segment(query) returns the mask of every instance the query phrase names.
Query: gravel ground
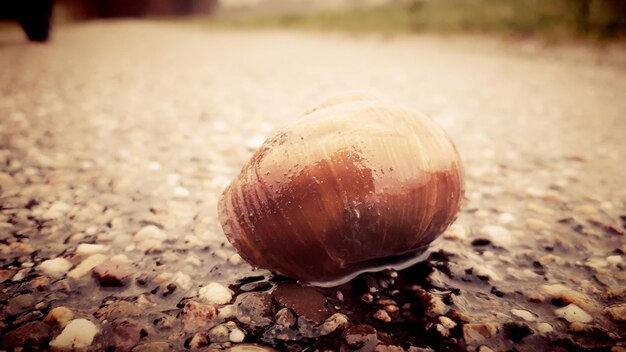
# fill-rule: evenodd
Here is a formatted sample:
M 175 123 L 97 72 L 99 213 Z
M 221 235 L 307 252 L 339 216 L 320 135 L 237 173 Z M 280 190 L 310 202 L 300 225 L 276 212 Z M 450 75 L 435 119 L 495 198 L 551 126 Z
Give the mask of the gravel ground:
M 6 350 L 81 350 L 150 351 L 191 349 L 244 351 L 299 350 L 387 351 L 476 350 L 480 351 L 591 350 L 624 351 L 626 341 L 626 283 L 625 264 L 626 188 L 623 164 L 626 153 L 626 51 L 573 47 L 549 48 L 534 42 L 507 43 L 476 37 L 401 36 L 392 38 L 333 34 L 207 30 L 192 26 L 143 22 L 104 22 L 58 28 L 51 43 L 40 45 L 25 43 L 20 32 L 0 32 L 0 334 L 0 347 Z M 216 216 L 217 197 L 257 147 L 273 131 L 296 118 L 331 91 L 371 90 L 431 116 L 449 132 L 459 149 L 466 167 L 466 199 L 457 222 L 431 246 L 424 261 L 406 270 L 367 274 L 336 288 L 310 288 L 247 266 L 225 240 Z

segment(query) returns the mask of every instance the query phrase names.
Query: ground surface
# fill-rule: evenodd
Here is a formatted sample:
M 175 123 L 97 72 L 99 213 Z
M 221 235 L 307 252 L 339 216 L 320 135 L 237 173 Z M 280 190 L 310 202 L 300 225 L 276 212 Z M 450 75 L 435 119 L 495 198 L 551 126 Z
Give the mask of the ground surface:
M 328 34 L 204 30 L 193 26 L 132 22 L 82 24 L 58 29 L 48 45 L 28 44 L 19 32 L 0 32 L 0 277 L 0 344 L 6 349 L 80 348 L 94 350 L 146 350 L 198 348 L 256 350 L 249 343 L 281 350 L 389 350 L 535 350 L 623 350 L 624 337 L 626 182 L 624 178 L 626 115 L 625 53 L 580 47 L 548 48 L 533 42 L 507 43 L 484 39 L 423 36 L 387 38 Z M 431 246 L 429 260 L 408 270 L 365 275 L 335 289 L 310 289 L 271 277 L 266 270 L 252 271 L 226 242 L 216 217 L 217 197 L 262 140 L 332 91 L 371 90 L 431 116 L 449 132 L 464 159 L 467 180 L 465 205 L 455 225 Z

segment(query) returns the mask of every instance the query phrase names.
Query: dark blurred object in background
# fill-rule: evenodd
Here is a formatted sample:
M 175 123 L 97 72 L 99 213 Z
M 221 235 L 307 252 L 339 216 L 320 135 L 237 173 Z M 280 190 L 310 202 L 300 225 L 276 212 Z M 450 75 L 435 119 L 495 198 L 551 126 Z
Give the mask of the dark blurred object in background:
M 49 37 L 51 19 L 53 4 L 53 0 L 0 0 L 0 19 L 9 19 L 18 21 L 28 37 L 32 41 L 45 42 Z
M 173 15 L 177 16 L 182 15 L 209 14 L 213 12 L 219 3 L 219 0 L 59 0 L 58 3 L 65 8 L 69 15 L 75 19 L 101 18 L 122 17 L 142 17 L 154 15 Z

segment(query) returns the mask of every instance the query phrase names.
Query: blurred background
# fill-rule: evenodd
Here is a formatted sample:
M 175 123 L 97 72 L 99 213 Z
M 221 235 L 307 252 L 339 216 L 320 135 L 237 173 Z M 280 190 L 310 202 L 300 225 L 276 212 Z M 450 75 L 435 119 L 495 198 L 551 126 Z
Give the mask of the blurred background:
M 193 16 L 193 21 L 210 25 L 258 27 L 286 27 L 358 31 L 405 32 L 475 32 L 522 36 L 537 35 L 550 39 L 577 38 L 598 38 L 602 39 L 623 37 L 626 32 L 626 1 L 620 0 L 391 0 L 160 0 L 57 0 L 55 12 L 59 23 L 103 17 L 152 17 Z

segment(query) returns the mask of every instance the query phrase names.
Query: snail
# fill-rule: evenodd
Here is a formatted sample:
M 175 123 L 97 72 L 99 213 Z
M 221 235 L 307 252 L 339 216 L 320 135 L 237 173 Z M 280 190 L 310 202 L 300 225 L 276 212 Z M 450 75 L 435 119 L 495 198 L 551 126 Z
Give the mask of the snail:
M 439 234 L 443 232 L 456 217 L 463 195 L 463 175 L 460 157 L 452 141 L 435 122 L 426 117 L 399 106 L 366 96 L 357 96 L 346 99 L 340 97 L 313 109 L 301 119 L 279 131 L 265 141 L 221 195 L 218 206 L 219 217 L 225 235 L 246 262 L 282 275 L 321 286 L 332 286 L 345 282 L 360 273 L 390 267 L 396 268 L 416 259 Z

